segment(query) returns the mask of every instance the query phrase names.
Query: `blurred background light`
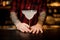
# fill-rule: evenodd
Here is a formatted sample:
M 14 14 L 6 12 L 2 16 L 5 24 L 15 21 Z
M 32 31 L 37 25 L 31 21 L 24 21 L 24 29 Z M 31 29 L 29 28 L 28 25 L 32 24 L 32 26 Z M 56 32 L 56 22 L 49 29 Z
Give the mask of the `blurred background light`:
M 6 4 L 9 5 L 10 3 L 10 1 L 6 1 Z
M 10 3 L 10 1 L 3 1 L 2 4 L 4 6 L 11 4 Z
M 48 13 L 52 13 L 52 10 L 51 9 L 47 10 L 50 12 Z
M 57 6 L 55 7 L 60 6 L 60 3 L 58 2 L 54 2 L 49 5 L 51 6 Z
M 56 25 L 52 25 L 51 28 L 55 29 L 56 28 L 60 28 L 60 26 Z
M 54 10 L 55 14 L 57 11 L 55 8 Z
M 4 6 L 6 6 L 6 1 L 3 1 L 2 4 Z

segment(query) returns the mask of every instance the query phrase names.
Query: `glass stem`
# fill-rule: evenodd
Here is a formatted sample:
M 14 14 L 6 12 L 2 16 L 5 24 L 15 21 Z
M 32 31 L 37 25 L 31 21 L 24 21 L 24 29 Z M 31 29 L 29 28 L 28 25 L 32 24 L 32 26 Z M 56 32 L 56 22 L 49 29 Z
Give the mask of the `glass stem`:
M 30 19 L 29 21 L 29 27 L 30 25 Z

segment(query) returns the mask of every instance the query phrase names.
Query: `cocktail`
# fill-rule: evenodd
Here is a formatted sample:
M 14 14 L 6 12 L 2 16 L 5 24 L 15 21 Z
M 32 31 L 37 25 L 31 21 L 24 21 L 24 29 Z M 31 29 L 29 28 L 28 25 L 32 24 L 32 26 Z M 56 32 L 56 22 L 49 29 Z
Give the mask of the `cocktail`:
M 37 10 L 22 10 L 22 12 L 29 21 L 29 25 L 30 25 L 30 21 L 37 12 Z

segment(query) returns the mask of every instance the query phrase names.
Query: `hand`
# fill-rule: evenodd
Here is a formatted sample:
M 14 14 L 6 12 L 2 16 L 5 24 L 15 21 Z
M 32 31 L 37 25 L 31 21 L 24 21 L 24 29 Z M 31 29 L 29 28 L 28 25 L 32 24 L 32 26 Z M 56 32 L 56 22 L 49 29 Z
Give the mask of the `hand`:
M 37 24 L 31 27 L 31 31 L 34 35 L 34 33 L 38 34 L 40 30 L 41 33 L 43 33 L 42 26 L 39 24 Z
M 30 32 L 29 26 L 30 27 L 28 24 L 24 23 L 18 23 L 16 26 L 18 27 L 16 28 L 22 32 Z

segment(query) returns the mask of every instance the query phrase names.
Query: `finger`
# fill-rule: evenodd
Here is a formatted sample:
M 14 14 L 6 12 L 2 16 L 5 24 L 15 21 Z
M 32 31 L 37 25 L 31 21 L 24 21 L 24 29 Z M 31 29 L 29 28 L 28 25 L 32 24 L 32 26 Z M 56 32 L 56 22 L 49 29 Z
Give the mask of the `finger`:
M 36 28 L 35 30 L 34 28 L 32 33 L 34 34 L 36 32 Z
M 26 27 L 24 27 L 24 29 L 26 32 L 30 32 L 30 29 Z
M 43 33 L 43 31 L 44 30 L 40 29 L 40 32 Z
M 37 28 L 36 34 L 40 33 L 39 32 L 39 30 Z
M 27 24 L 24 25 L 29 28 L 30 26 Z
M 26 26 L 22 26 L 21 29 L 23 29 L 24 32 L 28 32 L 28 30 Z
M 30 34 L 33 30 L 32 28 L 30 31 Z
M 33 26 L 29 29 L 31 29 L 30 32 L 34 31 L 33 30 Z
M 26 28 L 25 27 L 23 28 L 24 32 L 28 32 Z
M 18 29 L 22 32 L 26 32 L 22 29 Z
M 24 32 L 24 31 L 23 27 L 18 27 L 16 28 L 22 32 Z

